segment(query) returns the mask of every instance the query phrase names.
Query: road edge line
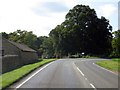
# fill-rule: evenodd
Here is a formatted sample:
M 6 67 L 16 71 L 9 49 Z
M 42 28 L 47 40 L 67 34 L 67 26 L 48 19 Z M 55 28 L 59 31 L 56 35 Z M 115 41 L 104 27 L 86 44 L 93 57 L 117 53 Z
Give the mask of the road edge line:
M 41 71 L 47 67 L 51 64 L 54 62 L 52 62 L 48 64 L 41 68 L 29 77 L 16 87 L 15 86 L 15 90 L 19 88 L 29 80 Z

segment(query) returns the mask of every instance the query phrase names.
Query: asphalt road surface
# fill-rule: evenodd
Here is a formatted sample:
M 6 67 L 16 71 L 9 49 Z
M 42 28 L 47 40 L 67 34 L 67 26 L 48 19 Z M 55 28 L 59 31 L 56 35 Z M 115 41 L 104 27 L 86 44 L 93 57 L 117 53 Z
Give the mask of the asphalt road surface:
M 82 59 L 61 59 L 48 64 L 38 69 L 27 76 L 18 82 L 10 86 L 9 88 L 95 88 L 93 89 L 100 88 L 118 88 L 118 75 L 115 73 L 114 73 L 102 68 L 95 64 L 96 61 L 102 60 L 104 59 L 84 59 L 80 58 Z

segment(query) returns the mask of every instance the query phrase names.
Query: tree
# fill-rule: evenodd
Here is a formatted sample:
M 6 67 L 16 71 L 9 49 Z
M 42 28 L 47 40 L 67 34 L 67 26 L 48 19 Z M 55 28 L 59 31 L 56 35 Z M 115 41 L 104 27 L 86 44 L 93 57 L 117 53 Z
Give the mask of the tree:
M 76 52 L 80 52 L 80 53 L 82 52 L 89 53 L 88 44 L 90 37 L 89 39 L 89 34 L 91 31 L 89 30 L 93 30 L 93 26 L 95 21 L 97 18 L 96 14 L 94 10 L 95 9 L 90 9 L 89 6 L 81 5 L 77 5 L 71 10 L 70 10 L 66 16 L 67 23 L 65 24 L 67 25 L 65 25 L 68 30 L 71 31 L 72 38 L 74 39 L 73 42 L 74 40 L 73 44 L 74 42 L 74 48 L 76 48 Z M 89 42 L 89 46 L 90 48 L 90 44 Z
M 2 38 L 3 37 L 7 39 L 9 38 L 9 35 L 5 32 L 1 32 L 0 34 L 2 34 Z
M 37 50 L 37 46 L 35 44 L 37 40 L 37 36 L 32 33 L 32 31 L 28 32 L 24 30 L 25 31 L 18 30 L 14 32 L 9 34 L 9 40 L 14 41 L 19 43 L 23 43 L 36 50 Z
M 41 57 L 42 57 L 43 53 L 44 53 L 44 49 L 42 43 L 43 45 L 44 40 L 48 38 L 47 36 L 39 36 L 41 37 L 37 37 L 37 42 L 36 40 L 35 44 L 37 47 L 38 56 Z
M 55 29 L 52 30 L 49 34 L 50 37 L 53 42 L 53 47 L 55 48 L 54 52 L 55 50 L 55 56 L 57 57 L 61 57 L 62 44 L 61 41 L 62 40 L 61 35 L 62 35 L 61 32 L 61 26 L 59 25 L 57 25 Z
M 120 57 L 120 30 L 116 31 L 115 32 L 114 30 L 113 35 L 114 36 L 112 42 L 113 52 L 112 53 L 112 57 Z
M 70 54 L 81 53 L 83 52 L 87 54 L 96 55 L 108 55 L 110 53 L 111 49 L 111 44 L 112 36 L 111 32 L 112 30 L 112 26 L 110 25 L 108 20 L 104 17 L 98 18 L 94 9 L 92 9 L 88 6 L 82 5 L 77 5 L 72 9 L 68 11 L 70 12 L 67 13 L 65 21 L 60 25 L 56 26 L 57 27 L 50 32 L 50 37 L 52 37 L 55 49 L 55 53 L 57 53 L 59 55 L 66 55 L 70 53 Z
M 53 58 L 54 57 L 54 53 L 53 42 L 51 38 L 50 37 L 46 37 L 48 38 L 45 38 L 41 46 L 43 50 L 43 57 L 48 58 Z

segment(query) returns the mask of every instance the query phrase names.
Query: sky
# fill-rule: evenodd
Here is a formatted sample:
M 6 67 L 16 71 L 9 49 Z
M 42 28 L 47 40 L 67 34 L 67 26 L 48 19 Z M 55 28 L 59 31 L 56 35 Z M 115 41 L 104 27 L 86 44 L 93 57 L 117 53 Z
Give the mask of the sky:
M 65 19 L 65 16 L 68 12 L 71 9 L 76 5 L 81 4 L 85 5 L 89 5 L 91 9 L 95 9 L 96 12 L 98 17 L 104 16 L 105 18 L 109 20 L 113 28 L 113 31 L 118 30 L 118 10 L 118 1 L 120 0 L 0 0 L 0 32 L 4 32 L 8 33 L 13 32 L 19 29 L 24 30 L 31 31 L 38 36 L 48 36 L 49 32 L 53 29 L 58 25 L 62 23 Z

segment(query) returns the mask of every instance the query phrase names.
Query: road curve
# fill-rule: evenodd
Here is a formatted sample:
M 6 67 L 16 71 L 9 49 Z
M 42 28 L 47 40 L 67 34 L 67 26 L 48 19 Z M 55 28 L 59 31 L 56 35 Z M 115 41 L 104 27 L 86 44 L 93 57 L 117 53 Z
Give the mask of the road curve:
M 118 88 L 118 75 L 111 72 L 100 67 L 95 64 L 96 61 L 103 60 L 101 59 L 86 59 L 80 58 L 82 59 L 62 59 L 55 61 L 51 63 L 46 66 L 44 66 L 38 69 L 27 76 L 18 82 L 10 86 L 9 88 L 95 88 L 93 89 L 100 88 Z

